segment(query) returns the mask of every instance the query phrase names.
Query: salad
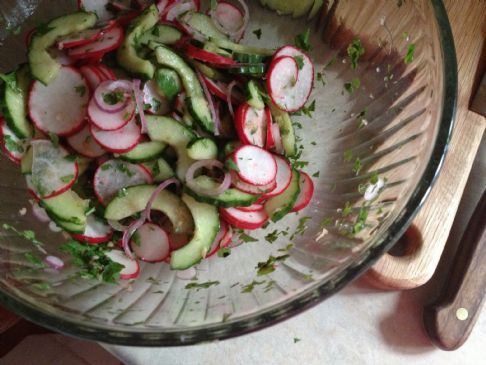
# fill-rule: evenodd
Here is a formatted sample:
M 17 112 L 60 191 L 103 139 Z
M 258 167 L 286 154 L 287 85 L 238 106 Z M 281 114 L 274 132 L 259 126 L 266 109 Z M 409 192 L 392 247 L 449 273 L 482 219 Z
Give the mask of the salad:
M 243 0 L 236 5 L 221 1 L 213 1 L 205 12 L 198 0 L 138 1 L 133 8 L 129 2 L 79 0 L 79 11 L 56 18 L 32 30 L 26 40 L 28 62 L 2 76 L 1 97 L 2 106 L 1 139 L 4 152 L 20 169 L 25 178 L 28 191 L 34 199 L 33 210 L 38 218 L 65 232 L 79 245 L 103 247 L 96 255 L 103 255 L 106 265 L 115 263 L 116 275 L 123 279 L 135 279 L 140 273 L 139 261 L 168 265 L 174 270 L 188 269 L 233 244 L 233 230 L 255 230 L 305 208 L 311 201 L 314 189 L 312 179 L 289 160 L 297 154 L 296 139 L 290 114 L 303 109 L 313 88 L 314 64 L 303 50 L 289 44 L 273 50 L 239 44 L 248 25 L 249 9 Z M 51 256 L 51 264 L 61 266 L 60 260 Z

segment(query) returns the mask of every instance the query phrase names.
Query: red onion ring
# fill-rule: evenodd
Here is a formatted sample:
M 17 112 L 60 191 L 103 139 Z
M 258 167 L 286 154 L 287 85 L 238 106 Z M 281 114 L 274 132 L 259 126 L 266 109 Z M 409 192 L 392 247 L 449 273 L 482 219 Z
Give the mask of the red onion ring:
M 144 211 L 143 215 L 147 220 L 151 221 L 150 214 L 151 209 L 154 202 L 159 193 L 163 190 L 168 186 L 172 184 L 177 184 L 178 186 L 179 182 L 176 178 L 173 178 L 166 180 L 160 184 L 152 194 L 150 198 Z
M 133 89 L 136 103 L 138 111 L 140 117 L 141 127 L 141 133 L 143 134 L 147 133 L 147 125 L 144 112 L 144 108 L 142 91 L 140 90 L 141 82 L 139 79 L 135 79 L 134 81 L 133 79 Z
M 125 226 L 123 225 L 119 222 L 114 220 L 107 220 L 107 222 L 110 227 L 116 231 L 124 232 L 124 231 L 128 229 L 129 226 Z
M 233 118 L 235 117 L 232 101 L 232 91 L 234 87 L 235 87 L 237 83 L 236 80 L 233 80 L 228 86 L 226 94 L 227 102 L 230 113 Z
M 196 7 L 195 3 L 191 0 L 190 2 L 181 2 L 175 3 L 166 8 L 163 15 L 163 19 L 170 21 L 173 21 L 181 15 L 191 10 L 197 10 Z
M 211 93 L 209 91 L 202 75 L 200 71 L 196 69 L 197 76 L 202 87 L 206 98 L 208 102 L 211 114 L 212 117 L 215 124 L 215 129 L 214 133 L 215 137 L 220 135 L 220 130 L 221 122 L 215 110 L 215 108 Z
M 129 99 L 129 96 L 124 97 L 122 100 L 113 105 L 107 104 L 104 100 L 104 95 L 115 92 L 121 91 L 128 95 L 132 88 L 130 82 L 123 80 L 118 80 L 114 81 L 108 80 L 101 83 L 96 89 L 93 96 L 98 107 L 104 111 L 108 113 L 116 113 L 124 109 Z
M 216 9 L 210 9 L 210 15 L 216 28 L 223 33 L 228 35 L 235 41 L 239 41 L 242 37 L 248 25 L 249 21 L 249 10 L 247 4 L 242 0 L 238 0 L 243 10 L 243 23 L 241 27 L 236 31 L 231 31 L 223 27 L 219 21 L 217 16 Z
M 166 8 L 168 4 L 168 0 L 160 0 L 158 1 L 157 2 L 157 6 L 156 4 L 159 14 L 162 14 Z
M 211 190 L 203 189 L 195 183 L 195 179 L 194 176 L 196 171 L 204 167 L 209 169 L 215 167 L 223 170 L 224 164 L 217 160 L 201 160 L 192 164 L 187 171 L 186 176 L 186 183 L 188 187 L 196 193 L 202 195 L 212 196 L 216 196 L 221 194 L 228 189 L 231 185 L 231 175 L 227 172 L 226 172 L 223 180 L 220 185 L 216 188 Z
M 64 266 L 65 265 L 63 260 L 56 256 L 53 256 L 49 255 L 44 260 L 47 265 L 53 269 L 58 270 L 62 269 Z

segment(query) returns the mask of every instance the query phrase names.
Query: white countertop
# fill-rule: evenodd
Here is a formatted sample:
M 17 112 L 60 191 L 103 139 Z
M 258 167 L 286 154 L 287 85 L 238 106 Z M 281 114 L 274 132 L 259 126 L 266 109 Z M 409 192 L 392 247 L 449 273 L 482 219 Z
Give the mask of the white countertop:
M 138 348 L 115 346 L 103 346 L 127 365 L 150 364 L 178 365 L 217 364 L 245 365 L 256 364 L 300 364 L 304 365 L 323 364 L 379 364 L 472 365 L 484 363 L 486 356 L 486 312 L 484 308 L 468 341 L 459 349 L 453 352 L 445 352 L 433 347 L 422 326 L 422 306 L 433 299 L 444 272 L 448 271 L 449 262 L 475 205 L 486 185 L 486 139 L 484 139 L 460 208 L 459 220 L 455 222 L 450 239 L 437 273 L 429 283 L 419 289 L 402 292 L 384 292 L 370 286 L 363 280 L 359 280 L 328 300 L 298 316 L 277 325 L 255 333 L 224 341 L 187 347 L 157 348 Z M 294 338 L 301 339 L 294 344 Z

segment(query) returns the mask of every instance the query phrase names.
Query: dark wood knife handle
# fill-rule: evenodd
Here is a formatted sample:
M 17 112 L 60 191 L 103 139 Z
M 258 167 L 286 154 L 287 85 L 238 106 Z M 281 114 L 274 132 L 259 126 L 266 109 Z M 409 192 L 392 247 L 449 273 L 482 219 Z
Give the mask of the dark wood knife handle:
M 439 347 L 445 350 L 454 350 L 461 346 L 468 337 L 482 308 L 486 292 L 486 192 L 484 192 L 468 224 L 462 238 L 448 277 L 438 299 L 430 305 L 424 308 L 424 324 L 433 342 Z

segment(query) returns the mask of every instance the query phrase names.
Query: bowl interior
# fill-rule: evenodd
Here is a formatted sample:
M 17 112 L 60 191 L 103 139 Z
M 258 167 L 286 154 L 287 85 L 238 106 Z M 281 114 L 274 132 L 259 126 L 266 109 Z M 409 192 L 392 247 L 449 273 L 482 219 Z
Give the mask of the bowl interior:
M 316 78 L 310 101 L 312 118 L 305 115 L 293 117 L 301 154 L 296 165 L 312 176 L 315 184 L 314 200 L 306 209 L 258 232 L 237 233 L 237 241 L 242 242 L 227 258 L 216 257 L 203 261 L 193 272 L 174 273 L 164 264 L 143 264 L 141 277 L 132 282 L 107 284 L 75 277 L 76 268 L 56 247 L 67 239 L 34 218 L 24 178 L 13 164 L 1 156 L 0 222 L 10 224 L 20 230 L 34 230 L 46 253 L 11 230 L 0 231 L 0 299 L 16 311 L 48 327 L 72 334 L 114 343 L 137 345 L 185 344 L 238 335 L 288 317 L 328 296 L 361 272 L 398 238 L 408 225 L 428 192 L 442 161 L 451 127 L 455 100 L 455 56 L 446 16 L 440 1 L 404 1 L 376 0 L 357 3 L 350 0 L 328 1 L 318 22 L 281 16 L 261 7 L 256 1 L 250 1 L 251 21 L 243 42 L 267 47 L 294 44 L 294 38 L 309 28 Z M 75 1 L 7 1 L 6 16 L 0 23 L 1 54 L 0 71 L 6 72 L 25 59 L 24 35 L 34 26 L 53 17 L 75 9 Z M 59 272 L 40 266 L 28 259 L 31 253 L 41 258 L 49 254 L 62 257 L 68 265 Z M 347 47 L 358 38 L 365 49 L 356 69 L 352 69 Z M 265 275 L 257 275 L 257 263 L 268 263 L 269 257 L 278 258 L 275 270 Z M 253 31 L 261 28 L 262 37 L 258 40 Z M 208 284 L 188 289 L 189 283 Z M 413 60 L 409 57 L 414 47 Z

